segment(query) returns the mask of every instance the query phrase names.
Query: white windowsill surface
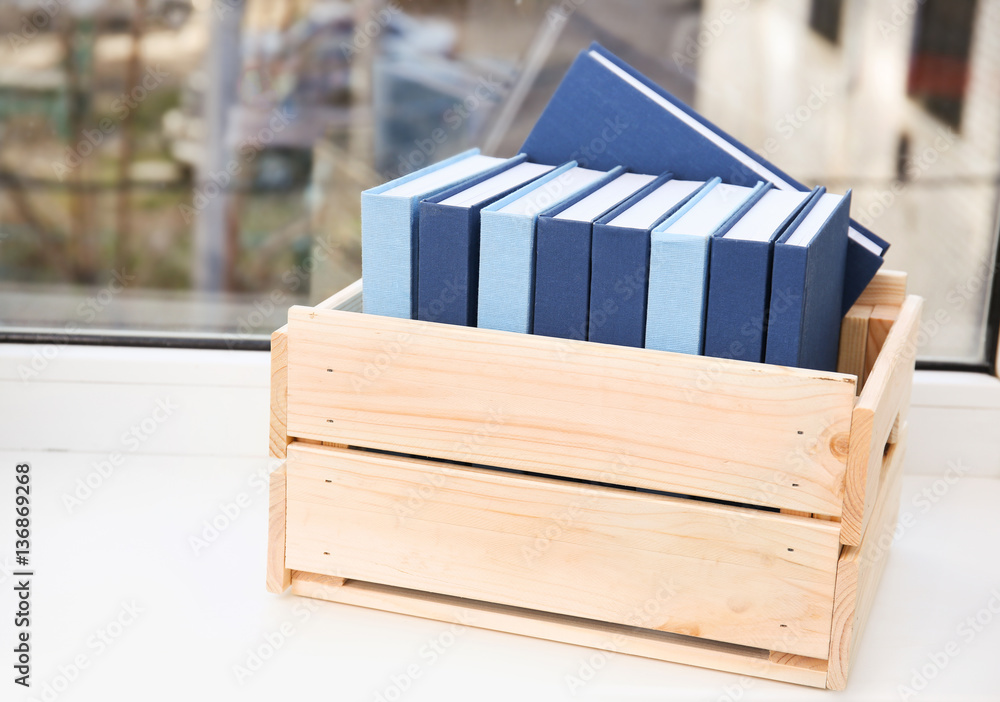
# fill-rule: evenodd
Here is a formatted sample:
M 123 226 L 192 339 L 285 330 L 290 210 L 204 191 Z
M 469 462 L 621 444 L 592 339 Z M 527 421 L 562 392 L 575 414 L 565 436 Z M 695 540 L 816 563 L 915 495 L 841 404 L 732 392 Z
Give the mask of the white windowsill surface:
M 12 684 L 12 617 L 1 618 L 2 700 L 42 699 L 48 683 L 60 700 L 150 699 L 270 699 L 304 694 L 340 700 L 546 699 L 739 700 L 831 700 L 833 693 L 480 630 L 457 630 L 442 623 L 265 592 L 263 582 L 266 521 L 268 354 L 248 352 L 62 347 L 25 382 L 17 370 L 39 356 L 42 346 L 0 345 L 0 458 L 7 486 L 0 490 L 0 524 L 13 525 L 13 464 L 31 462 L 33 486 L 33 687 L 28 693 Z M 836 697 L 847 700 L 986 700 L 1000 687 L 1000 517 L 1000 381 L 985 375 L 919 372 L 913 395 L 901 514 L 907 516 L 894 544 L 847 692 Z M 13 527 L 0 533 L 0 612 L 14 612 Z M 140 611 L 133 617 L 121 614 L 132 602 Z M 989 621 L 973 626 L 965 620 L 978 615 Z M 267 657 L 258 667 L 252 650 Z

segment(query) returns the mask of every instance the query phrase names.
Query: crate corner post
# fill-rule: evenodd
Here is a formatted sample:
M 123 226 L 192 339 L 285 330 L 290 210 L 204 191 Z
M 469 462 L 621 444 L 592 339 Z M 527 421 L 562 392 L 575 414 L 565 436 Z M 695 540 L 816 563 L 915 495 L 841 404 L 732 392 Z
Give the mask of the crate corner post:
M 291 585 L 292 573 L 286 566 L 286 516 L 287 482 L 286 464 L 284 462 L 269 475 L 268 532 L 266 575 L 267 592 L 282 593 Z

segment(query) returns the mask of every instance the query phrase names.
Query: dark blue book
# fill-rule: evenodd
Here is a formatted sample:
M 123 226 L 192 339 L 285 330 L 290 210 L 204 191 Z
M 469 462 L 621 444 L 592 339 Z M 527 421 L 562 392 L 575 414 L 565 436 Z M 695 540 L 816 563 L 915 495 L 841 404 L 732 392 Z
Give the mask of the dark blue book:
M 851 193 L 841 196 L 830 194 L 819 188 L 796 218 L 776 242 L 774 248 L 765 355 L 766 363 L 836 372 L 842 314 L 840 302 L 844 285 L 843 270 L 846 264 Z
M 644 346 L 650 253 L 650 233 L 654 227 L 675 211 L 706 184 L 701 181 L 676 180 L 665 173 L 593 224 L 590 307 L 588 323 L 588 341 L 638 347 Z
M 593 222 L 655 180 L 655 176 L 630 173 L 625 173 L 619 168 L 612 171 L 593 188 L 567 202 L 540 215 L 536 227 L 536 266 L 533 333 L 552 337 L 587 340 L 590 291 L 592 232 Z
M 705 324 L 704 355 L 763 363 L 774 243 L 809 199 L 809 193 L 782 191 L 772 188 L 729 228 L 713 238 L 710 262 L 708 301 Z
M 705 181 L 718 175 L 727 184 L 752 186 L 759 180 L 770 181 L 779 190 L 808 191 L 807 187 L 795 180 L 708 121 L 596 43 L 579 54 L 520 150 L 537 163 L 558 164 L 572 158 L 585 167 L 606 170 L 619 165 L 638 173 L 672 172 L 676 178 Z M 851 221 L 841 308 L 846 313 L 881 265 L 889 244 L 858 224 Z
M 551 171 L 551 166 L 525 162 L 523 153 L 480 176 L 420 202 L 418 246 L 418 270 L 417 319 L 466 326 L 476 326 L 478 303 L 480 251 L 480 213 L 483 208 L 499 200 L 529 182 Z

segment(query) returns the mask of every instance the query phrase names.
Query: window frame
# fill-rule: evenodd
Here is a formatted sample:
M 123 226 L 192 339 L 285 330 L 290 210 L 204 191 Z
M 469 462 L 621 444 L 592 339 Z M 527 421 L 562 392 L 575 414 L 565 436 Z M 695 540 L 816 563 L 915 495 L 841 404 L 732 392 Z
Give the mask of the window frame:
M 139 347 L 158 347 L 162 348 L 249 351 L 268 351 L 270 347 L 269 336 L 261 338 L 219 334 L 210 336 L 147 334 L 133 332 L 113 333 L 96 331 L 92 332 L 68 333 L 55 330 L 7 330 L 0 327 L 0 343 L 51 345 L 61 346 L 68 345 Z M 990 295 L 987 301 L 986 342 L 983 361 L 979 362 L 936 360 L 917 360 L 916 367 L 921 370 L 974 372 L 1000 376 L 998 353 L 1000 346 L 1000 227 L 997 229 L 995 247 L 995 257 Z

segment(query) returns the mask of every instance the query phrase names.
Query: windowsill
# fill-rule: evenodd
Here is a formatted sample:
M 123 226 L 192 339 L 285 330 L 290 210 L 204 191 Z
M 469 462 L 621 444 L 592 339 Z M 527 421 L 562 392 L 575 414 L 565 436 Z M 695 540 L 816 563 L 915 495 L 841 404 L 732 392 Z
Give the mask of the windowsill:
M 139 456 L 99 483 L 77 504 L 65 502 L 93 472 L 93 454 L 0 451 L 2 464 L 31 461 L 35 493 L 33 555 L 36 576 L 33 600 L 33 699 L 49 684 L 62 692 L 66 670 L 82 654 L 88 665 L 69 686 L 72 700 L 85 702 L 124 698 L 139 688 L 150 701 L 184 698 L 260 700 L 318 697 L 357 700 L 397 699 L 407 702 L 448 699 L 511 700 L 530 690 L 529 699 L 562 700 L 582 699 L 830 701 L 830 692 L 477 629 L 456 628 L 440 622 L 265 592 L 264 579 L 268 495 L 264 480 L 269 462 L 260 458 Z M 940 478 L 910 475 L 904 478 L 901 515 L 909 515 L 890 554 L 847 689 L 837 700 L 899 701 L 899 689 L 954 639 L 962 652 L 934 675 L 920 699 L 979 700 L 995 685 L 995 662 L 1000 659 L 1000 629 L 994 624 L 973 635 L 965 619 L 1000 601 L 1000 560 L 982 557 L 1000 541 L 1000 522 L 993 517 L 1000 494 L 1000 480 L 966 478 L 939 491 Z M 103 647 L 93 637 L 111 628 L 125 605 L 133 605 L 140 611 Z M 0 569 L 0 602 L 12 610 L 11 577 Z M 2 500 L 0 522 L 13 524 L 13 500 Z M 13 571 L 11 555 L 4 545 L 4 564 Z M 392 691 L 393 685 L 409 685 L 404 695 Z
M 45 451 L 109 452 L 121 447 L 122 432 L 151 412 L 157 399 L 169 399 L 178 404 L 179 412 L 136 448 L 135 454 L 266 457 L 269 414 L 269 355 L 264 352 L 213 350 L 0 344 L 0 393 L 19 411 L 4 419 L 6 424 L 0 448 Z M 905 469 L 908 474 L 939 475 L 954 461 L 962 461 L 971 475 L 1000 479 L 1000 379 L 983 374 L 946 371 L 917 371 L 909 416 L 911 445 Z
M 267 458 L 269 354 L 254 352 L 63 346 L 0 345 L 0 396 L 5 397 L 0 461 L 32 463 L 35 500 L 33 544 L 39 584 L 35 599 L 35 685 L 56 684 L 60 665 L 84 654 L 91 664 L 71 686 L 75 700 L 101 700 L 156 680 L 157 699 L 174 699 L 196 686 L 203 698 L 269 699 L 333 689 L 344 699 L 378 699 L 414 664 L 419 672 L 404 695 L 407 700 L 440 699 L 476 688 L 476 699 L 508 699 L 530 685 L 539 699 L 570 699 L 583 696 L 676 699 L 829 700 L 827 692 L 474 629 L 456 632 L 442 623 L 264 592 L 267 473 L 274 463 Z M 967 641 L 962 622 L 1000 596 L 1000 561 L 981 556 L 1000 540 L 1000 522 L 992 517 L 1000 497 L 1000 379 L 974 373 L 918 372 L 912 397 L 911 428 L 900 515 L 908 515 L 888 562 L 845 699 L 894 700 L 933 653 L 955 638 L 962 653 L 928 683 L 934 697 L 979 700 L 1000 655 L 1000 629 L 990 627 Z M 103 654 L 88 645 L 91 635 L 115 620 L 123 604 L 133 602 L 143 610 Z M 276 649 L 258 669 L 247 651 Z M 462 644 L 433 655 L 431 645 L 453 637 Z M 0 503 L 0 522 L 12 523 L 12 499 Z M 588 677 L 574 697 L 569 676 Z M 163 675 L 163 660 L 173 661 L 180 674 Z M 244 686 L 237 677 L 237 665 L 250 671 Z M 965 470 L 960 481 L 948 480 L 958 464 Z M 11 570 L 11 553 L 5 549 L 3 565 Z M 22 381 L 19 367 L 37 373 Z M 587 672 L 595 659 L 602 669 Z

